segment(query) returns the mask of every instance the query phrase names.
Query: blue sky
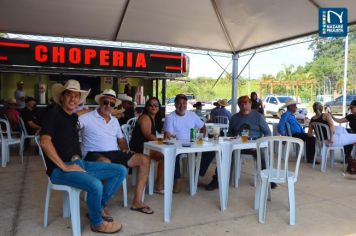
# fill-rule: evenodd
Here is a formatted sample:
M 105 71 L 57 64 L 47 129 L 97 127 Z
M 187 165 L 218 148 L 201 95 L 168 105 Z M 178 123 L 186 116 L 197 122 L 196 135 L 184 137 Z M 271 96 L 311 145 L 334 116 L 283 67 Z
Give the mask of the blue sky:
M 250 79 L 258 79 L 263 74 L 271 74 L 275 76 L 280 70 L 283 70 L 283 65 L 292 65 L 297 66 L 302 65 L 313 60 L 313 51 L 308 49 L 309 43 L 302 43 L 286 47 L 258 53 L 253 58 L 250 63 L 250 68 L 247 66 L 242 75 L 247 78 L 249 77 L 249 68 L 250 70 Z M 200 76 L 204 76 L 216 78 L 221 74 L 222 70 L 208 55 L 191 54 L 187 53 L 190 58 L 190 70 L 189 77 L 194 78 Z M 230 58 L 213 56 L 224 68 L 228 65 Z M 239 71 L 241 70 L 251 56 L 245 56 L 239 58 Z M 231 73 L 231 66 L 229 66 L 227 70 Z

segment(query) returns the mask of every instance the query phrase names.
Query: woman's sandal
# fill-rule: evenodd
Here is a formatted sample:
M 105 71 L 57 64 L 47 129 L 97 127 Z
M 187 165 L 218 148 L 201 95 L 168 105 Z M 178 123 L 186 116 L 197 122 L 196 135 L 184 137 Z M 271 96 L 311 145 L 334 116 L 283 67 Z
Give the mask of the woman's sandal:
M 133 207 L 129 208 L 133 211 L 137 211 L 145 214 L 152 214 L 155 212 L 148 206 L 145 206 L 141 207 L 137 207 L 139 208 Z
M 160 189 L 162 190 L 154 190 L 154 193 L 162 195 L 164 195 L 164 189 Z

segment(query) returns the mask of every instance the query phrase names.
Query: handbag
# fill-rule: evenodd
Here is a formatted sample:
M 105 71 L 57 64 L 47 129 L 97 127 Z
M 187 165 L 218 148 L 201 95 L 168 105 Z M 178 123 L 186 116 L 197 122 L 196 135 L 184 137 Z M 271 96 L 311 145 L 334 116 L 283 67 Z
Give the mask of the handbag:
M 348 162 L 347 168 L 347 172 L 351 174 L 356 174 L 356 159 L 350 159 Z

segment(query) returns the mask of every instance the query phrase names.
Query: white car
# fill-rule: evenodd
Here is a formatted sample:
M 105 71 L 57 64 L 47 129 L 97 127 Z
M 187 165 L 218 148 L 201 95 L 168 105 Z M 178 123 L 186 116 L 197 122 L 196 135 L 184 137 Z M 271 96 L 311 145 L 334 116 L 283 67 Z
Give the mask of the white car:
M 287 110 L 286 108 L 282 108 L 285 103 L 290 100 L 293 100 L 293 97 L 288 96 L 270 95 L 268 97 L 267 95 L 263 102 L 264 108 L 264 112 L 267 114 L 272 114 L 270 115 L 281 117 L 283 113 Z M 308 115 L 307 114 L 307 110 L 306 106 L 302 104 L 297 104 L 298 109 L 298 113 L 303 115 L 304 116 Z

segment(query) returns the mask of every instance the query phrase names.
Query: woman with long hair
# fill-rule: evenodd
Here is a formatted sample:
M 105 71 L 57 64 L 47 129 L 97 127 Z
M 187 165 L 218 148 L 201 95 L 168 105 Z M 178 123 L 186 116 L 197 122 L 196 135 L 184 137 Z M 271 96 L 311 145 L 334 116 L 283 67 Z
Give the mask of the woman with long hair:
M 312 136 L 314 128 L 312 123 L 315 122 L 319 122 L 328 125 L 329 129 L 330 136 L 329 143 L 330 144 L 337 146 L 342 146 L 349 145 L 355 143 L 356 143 L 356 134 L 354 134 L 348 133 L 344 127 L 335 127 L 333 123 L 333 119 L 329 113 L 323 113 L 323 107 L 321 103 L 317 102 L 316 101 L 313 105 L 313 109 L 316 115 L 312 117 L 309 125 L 308 134 L 310 136 Z M 326 139 L 326 130 L 323 131 L 323 135 Z
M 157 140 L 156 133 L 160 133 L 162 130 L 162 122 L 161 105 L 159 99 L 155 97 L 151 97 L 146 103 L 142 115 L 138 119 L 133 130 L 130 142 L 130 149 L 137 153 L 143 153 L 143 147 L 145 142 L 149 141 L 153 141 Z M 152 160 L 158 161 L 158 171 L 155 183 L 155 193 L 164 194 L 163 186 L 164 168 L 163 158 L 163 154 L 159 152 L 151 150 L 149 155 Z

